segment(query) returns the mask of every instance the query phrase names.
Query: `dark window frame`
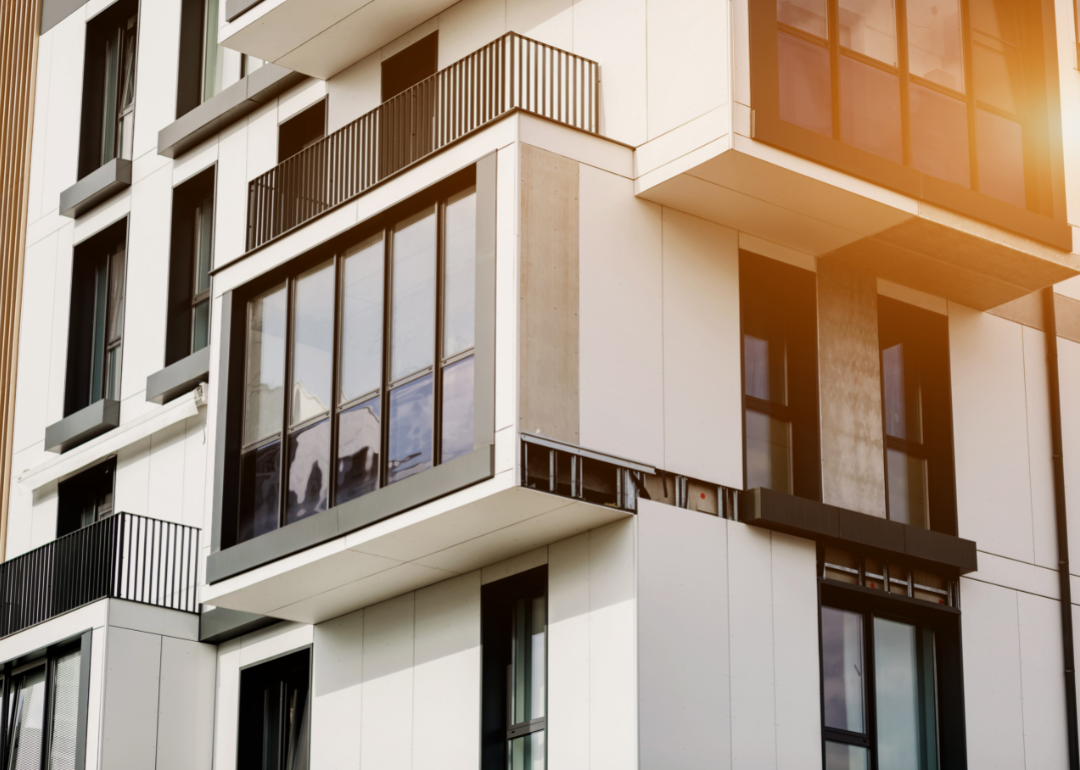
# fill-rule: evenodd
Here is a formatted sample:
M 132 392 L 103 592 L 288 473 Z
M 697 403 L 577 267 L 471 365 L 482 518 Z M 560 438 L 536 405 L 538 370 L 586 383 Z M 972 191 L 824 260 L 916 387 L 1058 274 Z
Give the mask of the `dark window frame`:
M 781 120 L 779 109 L 779 68 L 777 35 L 780 29 L 775 1 L 750 4 L 750 73 L 752 104 L 752 138 L 905 194 L 1067 250 L 1071 249 L 1071 233 L 1066 222 L 1063 145 L 1053 3 L 1049 0 L 1035 0 L 1031 8 L 1037 8 L 1041 50 L 1030 53 L 1035 61 L 1045 64 L 1039 71 L 1046 109 L 1024 126 L 1034 133 L 1027 145 L 1042 150 L 1025 157 L 1025 172 L 1033 168 L 1037 177 L 1035 208 L 1021 208 L 972 189 L 953 184 L 795 124 Z M 833 124 L 837 126 L 839 106 L 837 76 L 838 64 L 833 63 Z M 965 61 L 970 70 L 970 32 L 965 9 Z M 782 30 L 802 39 L 810 39 L 785 26 Z M 932 90 L 941 90 L 929 81 L 921 82 Z M 902 3 L 897 3 L 897 18 L 901 19 Z M 898 52 L 902 39 L 898 28 Z M 970 71 L 966 72 L 966 81 L 970 83 Z M 966 10 L 968 0 L 960 0 Z M 873 61 L 862 56 L 860 62 Z
M 878 295 L 878 314 L 879 362 L 881 366 L 881 394 L 887 517 L 892 518 L 889 510 L 889 478 L 887 454 L 889 448 L 925 459 L 927 466 L 928 529 L 950 535 L 958 536 L 951 378 L 948 320 L 946 316 Z M 922 441 L 916 442 L 891 436 L 886 424 L 885 367 L 881 357 L 886 349 L 900 341 L 908 345 L 904 361 L 905 369 L 912 368 L 918 380 L 922 404 Z
M 330 423 L 330 471 L 327 511 L 337 507 L 337 454 L 340 414 L 374 398 L 379 398 L 381 436 L 378 491 L 388 487 L 389 395 L 395 390 L 432 373 L 430 367 L 391 381 L 390 348 L 392 341 L 392 230 L 397 224 L 434 205 L 438 207 L 435 330 L 436 351 L 432 403 L 432 462 L 429 471 L 441 465 L 442 371 L 459 362 L 473 356 L 475 365 L 473 388 L 474 423 L 478 410 L 487 407 L 481 403 L 485 367 L 480 357 L 490 355 L 480 337 L 480 320 L 486 306 L 477 296 L 474 309 L 477 315 L 476 336 L 473 347 L 449 357 L 442 357 L 445 247 L 443 220 L 446 200 L 473 187 L 479 196 L 477 167 L 472 165 L 322 246 L 257 278 L 237 291 L 232 301 L 229 371 L 239 382 L 229 390 L 226 445 L 231 446 L 222 471 L 234 481 L 223 480 L 222 496 L 240 502 L 231 507 L 234 513 L 221 522 L 221 548 L 259 539 L 260 535 L 240 539 L 245 513 L 243 481 L 243 457 L 275 442 L 279 443 L 278 531 L 288 527 L 288 437 L 328 419 Z M 381 232 L 384 238 L 382 374 L 379 390 L 359 396 L 339 405 L 341 338 L 341 273 L 345 250 Z M 291 352 L 294 282 L 305 272 L 333 259 L 335 275 L 335 318 L 332 379 L 333 395 L 329 411 L 294 425 L 290 424 Z M 248 443 L 243 435 L 246 418 L 247 313 L 249 301 L 284 283 L 286 292 L 287 343 L 285 349 L 285 393 L 281 430 Z M 479 279 L 481 258 L 480 221 L 488 212 L 481 212 L 478 197 L 477 220 L 477 274 Z
M 264 764 L 265 756 L 245 744 L 245 740 L 252 740 L 256 734 L 262 737 L 262 745 L 266 745 L 266 729 L 256 729 L 256 722 L 262 722 L 262 728 L 265 728 L 271 706 L 264 699 L 261 720 L 249 703 L 245 703 L 245 696 L 251 697 L 261 683 L 258 677 L 269 681 L 280 680 L 289 675 L 296 675 L 299 670 L 306 669 L 306 688 L 304 713 L 302 719 L 306 733 L 301 738 L 309 755 L 305 766 L 310 766 L 310 741 L 313 703 L 314 699 L 313 684 L 313 646 L 309 645 L 242 667 L 240 671 L 240 678 L 237 721 L 237 770 L 285 770 L 287 759 L 282 753 L 277 766 Z M 278 751 L 287 752 L 289 747 L 287 736 L 278 733 Z M 285 716 L 279 712 L 279 730 Z M 281 681 L 281 686 L 288 686 L 287 682 Z
M 278 160 L 279 164 L 319 143 L 327 136 L 328 126 L 328 99 L 324 97 L 283 121 L 278 125 Z M 313 130 L 317 125 L 319 130 Z
M 743 489 L 748 485 L 748 464 L 746 458 L 746 414 L 749 409 L 791 422 L 793 495 L 820 501 L 822 495 L 820 441 L 820 415 L 818 407 L 817 302 L 815 273 L 753 253 L 740 250 L 740 351 L 743 434 Z M 746 356 L 745 347 L 747 307 L 752 302 L 766 302 L 771 306 L 783 307 L 807 315 L 802 324 L 796 319 L 785 319 L 785 332 L 787 404 L 772 403 L 746 394 Z M 799 387 L 794 387 L 791 372 L 795 367 L 804 371 L 798 381 Z
M 216 232 L 216 166 L 212 166 L 173 188 L 168 309 L 165 363 L 166 367 L 208 346 L 213 321 L 211 304 L 214 243 Z M 206 287 L 198 290 L 198 278 L 203 232 L 202 227 L 207 201 L 209 205 L 210 226 L 206 270 Z M 204 344 L 198 344 L 197 335 L 198 308 L 206 305 L 206 339 Z
M 933 630 L 935 638 L 935 653 L 938 767 L 954 770 L 964 770 L 967 766 L 961 627 L 959 608 L 935 605 L 858 586 L 854 586 L 818 577 L 819 600 L 818 605 L 819 678 L 822 767 L 825 767 L 825 745 L 828 740 L 868 747 L 871 756 L 869 770 L 877 770 L 876 731 L 876 706 L 874 698 L 873 618 L 878 617 L 895 620 Z M 857 613 L 863 616 L 863 658 L 867 684 L 864 691 L 864 711 L 868 724 L 866 733 L 862 735 L 826 726 L 825 695 L 824 639 L 821 610 L 826 607 Z
M 76 475 L 59 482 L 58 495 L 57 539 L 118 513 L 115 504 L 116 457 L 113 456 L 80 472 Z M 93 521 L 86 521 L 88 507 L 92 509 Z M 106 484 L 109 488 L 107 500 L 103 499 L 102 493 Z M 95 496 L 92 501 L 85 499 L 89 495 Z

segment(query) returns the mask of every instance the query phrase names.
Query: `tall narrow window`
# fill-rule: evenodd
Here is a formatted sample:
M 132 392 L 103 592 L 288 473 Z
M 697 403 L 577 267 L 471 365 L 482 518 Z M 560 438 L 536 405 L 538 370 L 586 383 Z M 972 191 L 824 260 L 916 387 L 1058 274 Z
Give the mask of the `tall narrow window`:
M 86 58 L 84 80 L 82 135 L 80 145 L 80 178 L 116 158 L 132 160 L 133 154 L 136 64 L 138 30 L 137 17 L 137 2 L 122 0 L 87 24 Z
M 247 302 L 246 387 L 238 541 L 243 541 L 408 478 L 474 450 L 474 375 L 476 292 L 476 193 L 471 186 L 375 232 Z
M 57 537 L 62 537 L 106 518 L 114 513 L 115 457 L 101 463 L 59 483 L 58 498 Z
M 889 519 L 913 526 L 955 534 L 955 489 L 952 444 L 951 390 L 949 382 L 948 333 L 946 317 L 879 296 L 879 341 L 881 349 L 882 394 L 886 456 L 887 508 Z
M 816 307 L 813 274 L 765 258 L 743 253 L 740 260 L 744 379 L 746 488 L 763 487 L 811 498 L 820 497 L 820 461 L 817 436 Z
M 126 223 L 122 222 L 76 247 L 72 283 L 72 300 L 69 327 L 67 384 L 65 395 L 65 414 L 71 414 L 101 399 L 120 400 L 125 294 Z
M 166 366 L 170 365 L 209 345 L 210 323 L 210 273 L 213 263 L 214 217 L 214 169 L 211 168 L 176 188 L 173 194 L 173 217 L 169 287 L 169 314 L 166 336 Z
M 220 45 L 218 40 L 223 0 L 182 0 L 180 27 L 180 61 L 177 97 L 177 117 L 182 116 L 214 97 L 259 67 L 263 61 L 231 51 Z
M 546 765 L 547 567 L 542 567 L 484 586 L 482 597 L 483 697 L 482 706 L 482 770 L 543 770 Z
M 303 650 L 241 671 L 239 730 L 237 741 L 237 770 L 309 770 L 310 702 L 310 650 Z

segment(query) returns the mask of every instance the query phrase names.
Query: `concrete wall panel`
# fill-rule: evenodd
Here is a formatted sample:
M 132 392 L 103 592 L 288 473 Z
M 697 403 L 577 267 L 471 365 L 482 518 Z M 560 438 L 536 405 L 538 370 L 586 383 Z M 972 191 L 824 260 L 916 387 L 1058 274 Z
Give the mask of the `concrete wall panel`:
M 157 754 L 159 706 L 159 690 L 162 640 L 160 636 L 119 628 L 113 628 L 108 631 L 107 661 L 105 679 L 101 752 L 101 767 L 110 770 L 144 770 L 155 765 Z
M 157 734 L 157 770 L 211 770 L 213 758 L 215 686 L 217 663 L 217 655 L 215 646 L 164 636 L 161 641 L 160 704 Z
M 314 627 L 313 696 L 311 759 L 312 767 L 340 768 L 344 770 L 357 770 L 360 766 L 361 743 L 357 728 L 362 722 L 362 681 L 364 612 L 360 610 Z
M 383 770 L 408 770 L 412 769 L 413 700 L 414 676 L 413 672 L 415 599 L 413 593 L 365 609 L 364 640 L 362 721 L 360 726 L 361 748 L 361 766 L 379 768 Z

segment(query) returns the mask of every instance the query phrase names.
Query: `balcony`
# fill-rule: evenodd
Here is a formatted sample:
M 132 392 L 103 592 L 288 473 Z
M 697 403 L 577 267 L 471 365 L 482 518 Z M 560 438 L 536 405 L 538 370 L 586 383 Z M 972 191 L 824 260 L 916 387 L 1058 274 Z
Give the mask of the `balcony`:
M 119 513 L 8 561 L 0 564 L 0 638 L 6 637 L 75 609 L 106 598 L 120 599 L 190 613 L 198 613 L 197 588 L 199 529 L 127 513 Z
M 598 91 L 599 65 L 594 62 L 511 32 L 398 95 L 249 183 L 247 250 L 255 249 L 361 194 L 412 165 L 513 112 L 527 112 L 591 134 L 598 133 Z

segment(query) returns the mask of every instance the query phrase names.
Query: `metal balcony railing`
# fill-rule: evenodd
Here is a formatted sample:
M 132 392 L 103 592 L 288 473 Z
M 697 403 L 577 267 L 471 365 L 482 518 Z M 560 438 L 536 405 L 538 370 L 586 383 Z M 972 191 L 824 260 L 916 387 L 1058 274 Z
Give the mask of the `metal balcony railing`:
M 199 529 L 127 513 L 119 513 L 34 550 L 0 564 L 0 637 L 4 637 L 82 606 L 106 598 L 117 598 L 192 613 L 198 612 L 197 585 Z
M 283 162 L 249 183 L 247 247 L 250 251 L 359 194 L 397 172 L 514 110 L 529 112 L 595 135 L 598 131 L 598 63 L 511 32 L 394 97 L 372 111 Z

